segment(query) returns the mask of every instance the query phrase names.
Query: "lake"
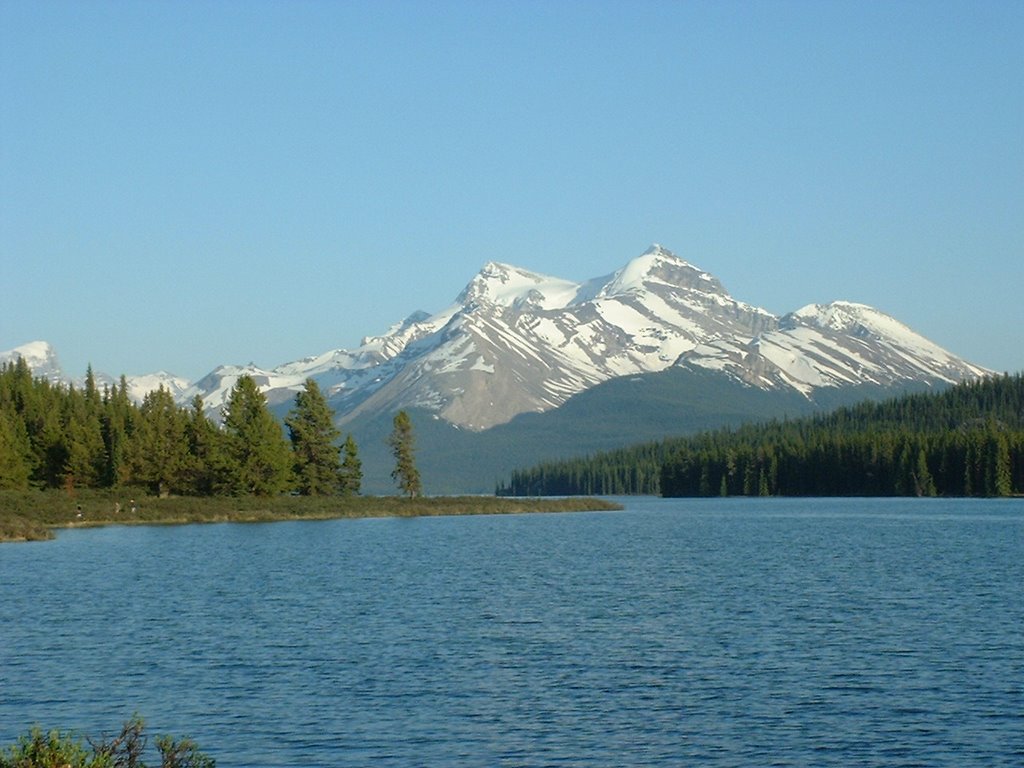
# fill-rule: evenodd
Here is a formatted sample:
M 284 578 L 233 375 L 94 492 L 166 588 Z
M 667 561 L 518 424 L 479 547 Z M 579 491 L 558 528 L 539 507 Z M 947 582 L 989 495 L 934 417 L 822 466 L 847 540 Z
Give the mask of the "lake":
M 221 766 L 1015 766 L 1024 765 L 1024 500 L 657 499 L 625 499 L 623 512 L 62 530 L 54 542 L 0 545 L 0 745 L 9 745 L 33 724 L 111 736 L 134 711 L 145 717 L 150 732 L 192 737 Z

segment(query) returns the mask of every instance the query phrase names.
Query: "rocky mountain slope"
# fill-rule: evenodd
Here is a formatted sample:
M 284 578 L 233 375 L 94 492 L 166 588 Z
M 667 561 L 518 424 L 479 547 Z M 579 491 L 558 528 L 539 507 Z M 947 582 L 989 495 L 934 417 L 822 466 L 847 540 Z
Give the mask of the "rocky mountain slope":
M 662 371 L 674 365 L 718 371 L 731 378 L 764 389 L 791 388 L 812 399 L 818 389 L 869 384 L 885 388 L 911 382 L 951 383 L 986 374 L 985 370 L 952 355 L 879 310 L 848 302 L 808 306 L 782 318 L 732 298 L 717 279 L 657 244 L 613 274 L 577 283 L 494 262 L 486 264 L 449 307 L 432 315 L 418 311 L 380 336 L 366 338 L 356 350 L 337 350 L 267 370 L 233 366 L 220 367 L 188 390 L 216 410 L 242 372 L 255 376 L 273 404 L 290 401 L 307 376 L 316 378 L 344 423 L 370 413 L 418 407 L 462 428 L 484 430 L 509 421 L 518 414 L 551 410 L 574 395 L 612 378 Z
M 309 376 L 317 380 L 335 411 L 342 430 L 355 435 L 363 462 L 365 493 L 392 492 L 387 436 L 394 411 L 402 407 L 413 413 L 425 490 L 429 493 L 489 493 L 517 466 L 763 418 L 793 416 L 913 389 L 942 386 L 990 373 L 949 353 L 886 314 L 865 305 L 842 301 L 810 305 L 782 317 L 733 299 L 715 277 L 656 245 L 612 274 L 578 283 L 494 262 L 486 264 L 447 308 L 433 314 L 418 311 L 380 335 L 365 338 L 358 348 L 334 350 L 265 370 L 252 366 L 222 365 L 194 384 L 165 373 L 126 378 L 129 391 L 137 401 L 157 386 L 166 386 L 183 405 L 198 395 L 216 418 L 240 374 L 252 375 L 277 413 L 283 416 Z M 51 346 L 36 342 L 0 354 L 0 363 L 23 356 L 37 374 L 67 381 Z M 114 383 L 113 379 L 96 372 L 97 383 Z
M 597 384 L 619 377 L 663 371 L 673 366 L 714 371 L 756 388 L 794 390 L 813 401 L 821 390 L 863 385 L 887 388 L 909 383 L 952 383 L 988 372 L 947 352 L 888 315 L 864 305 L 847 302 L 810 305 L 782 317 L 733 299 L 716 278 L 657 244 L 613 274 L 578 283 L 495 262 L 487 263 L 447 308 L 435 313 L 416 312 L 381 335 L 366 338 L 356 350 L 334 350 L 265 370 L 252 366 L 222 365 L 193 385 L 164 373 L 129 379 L 129 388 L 137 398 L 159 384 L 169 387 L 182 404 L 199 394 L 212 414 L 218 413 L 240 374 L 252 375 L 274 406 L 290 403 L 308 376 L 317 379 L 343 424 L 374 414 L 415 407 L 463 429 L 485 430 L 507 422 L 519 414 L 549 411 Z M 20 349 L 50 375 L 61 375 L 48 344 L 36 343 Z

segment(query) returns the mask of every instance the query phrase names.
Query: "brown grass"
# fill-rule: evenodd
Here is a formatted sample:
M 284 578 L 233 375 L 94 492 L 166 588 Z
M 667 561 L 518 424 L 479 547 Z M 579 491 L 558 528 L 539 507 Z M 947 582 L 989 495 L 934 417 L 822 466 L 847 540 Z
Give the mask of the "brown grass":
M 403 498 L 390 496 L 372 497 L 311 497 L 283 496 L 266 498 L 252 497 L 175 497 L 163 498 L 113 491 L 81 491 L 70 495 L 62 491 L 0 491 L 0 541 L 27 541 L 53 538 L 53 528 L 126 524 L 180 524 L 226 522 L 258 522 L 346 518 L 435 516 L 444 515 L 539 513 L 622 509 L 619 505 L 603 499 L 584 497 L 549 498 L 527 498 L 472 496 Z

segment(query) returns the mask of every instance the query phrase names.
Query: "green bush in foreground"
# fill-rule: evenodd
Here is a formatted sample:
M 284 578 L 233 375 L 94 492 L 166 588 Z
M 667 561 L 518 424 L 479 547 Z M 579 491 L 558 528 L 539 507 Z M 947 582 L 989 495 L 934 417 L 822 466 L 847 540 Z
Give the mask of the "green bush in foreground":
M 83 741 L 70 733 L 62 733 L 56 730 L 45 733 L 38 727 L 33 728 L 28 735 L 22 736 L 17 744 L 0 753 L 0 768 L 148 768 L 142 759 L 148 740 L 144 733 L 144 721 L 136 716 L 124 724 L 121 733 L 110 741 L 95 742 L 87 738 Z M 156 736 L 155 742 L 160 759 L 159 768 L 215 768 L 215 761 L 199 751 L 190 739 L 175 740 L 168 736 Z

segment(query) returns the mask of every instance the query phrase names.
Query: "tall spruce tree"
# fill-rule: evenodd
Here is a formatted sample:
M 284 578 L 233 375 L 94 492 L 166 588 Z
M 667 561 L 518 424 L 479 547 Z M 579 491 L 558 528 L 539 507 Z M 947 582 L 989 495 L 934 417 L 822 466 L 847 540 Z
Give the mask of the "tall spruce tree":
M 267 407 L 266 399 L 250 375 L 245 374 L 239 377 L 229 396 L 224 419 L 224 429 L 228 439 L 231 478 L 230 489 L 234 494 L 274 495 L 290 488 L 292 480 L 292 455 L 282 429 Z
M 24 490 L 28 488 L 32 468 L 29 438 L 22 419 L 9 408 L 0 403 L 0 489 L 9 489 Z
M 64 400 L 63 425 L 63 440 L 66 451 L 65 455 L 62 480 L 67 488 L 84 487 L 97 487 L 105 473 L 107 463 L 106 448 L 103 439 L 98 396 L 93 380 L 89 377 L 85 391 L 70 388 Z
M 303 495 L 331 495 L 340 492 L 342 483 L 342 466 L 337 441 L 341 434 L 333 424 L 333 413 L 315 380 L 309 377 L 305 382 L 305 389 L 296 394 L 294 407 L 284 420 L 288 429 L 292 448 L 297 490 Z
M 22 398 L 19 392 L 18 375 L 13 365 L 5 363 L 0 367 L 0 489 L 24 489 L 28 487 L 32 469 L 32 455 L 29 437 L 19 402 Z M 23 358 L 18 357 L 18 361 L 23 363 Z
M 140 408 L 137 423 L 128 448 L 132 479 L 149 486 L 152 492 L 160 496 L 166 496 L 172 491 L 179 492 L 185 489 L 189 458 L 187 442 L 185 438 L 185 419 L 168 390 L 161 386 L 146 395 Z
M 218 429 L 206 416 L 202 397 L 196 394 L 186 419 L 185 434 L 189 451 L 189 459 L 187 467 L 187 485 L 190 493 L 202 496 L 231 492 L 233 479 L 227 445 L 228 439 L 226 434 Z
M 393 420 L 393 430 L 388 441 L 395 459 L 395 467 L 391 474 L 392 479 L 396 481 L 402 493 L 410 497 L 416 497 L 422 493 L 420 475 L 415 463 L 415 443 L 411 419 L 403 409 L 397 413 Z
M 105 392 L 103 401 L 102 422 L 102 433 L 106 450 L 106 463 L 102 485 L 109 487 L 116 487 L 122 484 L 128 473 L 127 463 L 125 454 L 128 437 L 134 428 L 133 417 L 136 410 L 128 395 L 126 377 L 122 374 L 118 385 Z
M 346 495 L 357 495 L 361 492 L 362 472 L 362 463 L 358 455 L 357 445 L 351 433 L 348 433 L 343 448 L 343 458 L 341 474 L 341 494 Z

